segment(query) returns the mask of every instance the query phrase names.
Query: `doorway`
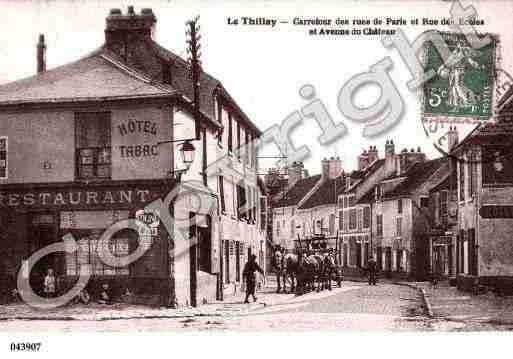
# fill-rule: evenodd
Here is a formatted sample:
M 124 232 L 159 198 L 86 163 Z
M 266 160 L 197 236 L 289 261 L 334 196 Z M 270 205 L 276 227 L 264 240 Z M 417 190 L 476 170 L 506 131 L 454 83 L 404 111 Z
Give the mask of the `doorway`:
M 362 247 L 361 243 L 356 243 L 356 264 L 357 268 L 361 268 L 362 266 Z
M 58 276 L 65 274 L 63 269 L 62 260 L 62 255 L 59 253 L 51 253 L 38 260 L 31 269 L 29 280 L 34 291 L 38 292 L 42 291 L 44 278 L 48 270 L 49 269 L 53 269 L 55 275 Z M 57 236 L 55 228 L 50 225 L 30 225 L 27 230 L 27 237 L 29 241 L 30 255 L 56 242 Z

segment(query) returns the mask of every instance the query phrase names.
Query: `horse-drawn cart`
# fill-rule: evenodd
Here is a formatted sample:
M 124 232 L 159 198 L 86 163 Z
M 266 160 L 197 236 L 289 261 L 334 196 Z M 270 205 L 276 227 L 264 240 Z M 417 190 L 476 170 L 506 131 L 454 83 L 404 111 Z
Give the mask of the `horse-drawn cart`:
M 297 240 L 295 240 L 295 252 L 300 256 L 309 256 L 314 254 L 318 254 L 322 256 L 330 256 L 333 260 L 333 269 L 330 273 L 330 279 L 336 282 L 339 288 L 343 279 L 343 268 L 337 259 L 340 258 L 340 251 L 338 248 L 338 237 L 328 237 L 323 234 L 320 235 L 316 235 L 310 238 L 300 239 L 299 234 Z

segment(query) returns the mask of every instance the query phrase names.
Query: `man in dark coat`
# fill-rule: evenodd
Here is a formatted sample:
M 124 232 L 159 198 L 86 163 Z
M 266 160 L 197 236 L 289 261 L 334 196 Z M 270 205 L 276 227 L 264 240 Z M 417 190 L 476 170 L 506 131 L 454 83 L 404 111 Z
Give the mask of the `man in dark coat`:
M 377 266 L 376 262 L 373 257 L 371 257 L 368 262 L 369 285 L 376 285 L 376 276 Z
M 257 299 L 255 295 L 256 283 L 256 271 L 260 272 L 263 276 L 263 271 L 256 262 L 256 255 L 252 254 L 249 258 L 248 262 L 245 265 L 243 271 L 243 277 L 246 282 L 246 297 L 244 303 L 249 303 L 249 296 L 252 295 L 255 303 Z

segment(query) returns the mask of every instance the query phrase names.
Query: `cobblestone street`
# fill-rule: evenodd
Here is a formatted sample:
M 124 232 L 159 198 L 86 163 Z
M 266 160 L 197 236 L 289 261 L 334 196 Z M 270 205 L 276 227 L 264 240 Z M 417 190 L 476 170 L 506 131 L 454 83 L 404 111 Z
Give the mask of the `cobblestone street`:
M 310 330 L 317 329 L 344 330 L 462 331 L 513 330 L 513 318 L 511 314 L 513 299 L 506 297 L 497 297 L 491 294 L 476 296 L 460 292 L 453 287 L 443 286 L 433 289 L 428 283 L 380 283 L 376 286 L 368 286 L 365 282 L 345 281 L 340 289 L 336 287 L 331 291 L 314 292 L 299 296 L 291 294 L 276 294 L 272 285 L 260 292 L 256 303 L 242 304 L 242 294 L 226 298 L 225 301 L 204 305 L 197 308 L 171 309 L 117 304 L 110 306 L 94 304 L 83 306 L 76 305 L 43 312 L 21 304 L 0 306 L 0 331 L 69 330 L 104 331 L 125 331 L 129 330 L 150 331 L 181 330 Z M 423 289 L 432 315 L 429 316 L 420 288 Z
M 300 296 L 289 294 L 275 294 L 272 287 L 259 294 L 258 302 L 244 305 L 239 297 L 227 298 L 226 302 L 206 305 L 196 309 L 176 310 L 126 307 L 108 308 L 95 305 L 86 307 L 72 307 L 47 313 L 35 312 L 31 309 L 21 305 L 2 308 L 3 323 L 0 330 L 88 330 L 111 331 L 137 330 L 212 329 L 220 330 L 233 329 L 247 329 L 260 330 L 264 329 L 285 330 L 321 329 L 404 330 L 429 329 L 429 323 L 423 314 L 422 301 L 418 291 L 407 286 L 388 284 L 381 284 L 375 287 L 370 287 L 363 283 L 345 281 L 342 288 L 335 288 L 331 291 L 315 292 Z M 55 320 L 41 320 L 44 316 Z

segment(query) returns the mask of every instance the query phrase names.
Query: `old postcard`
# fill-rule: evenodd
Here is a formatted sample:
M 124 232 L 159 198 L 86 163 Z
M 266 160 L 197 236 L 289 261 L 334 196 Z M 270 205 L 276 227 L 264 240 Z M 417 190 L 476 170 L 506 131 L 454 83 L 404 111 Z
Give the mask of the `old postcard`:
M 67 334 L 71 341 L 84 332 L 237 332 L 364 331 L 425 333 L 513 330 L 513 86 L 513 1 L 328 1 L 324 2 L 262 1 L 0 1 L 0 214 L 0 330 L 8 358 L 30 351 L 35 355 L 51 355 L 46 336 L 33 340 L 31 334 L 50 331 Z M 82 346 L 80 352 L 102 349 L 109 356 L 112 348 L 101 345 Z

